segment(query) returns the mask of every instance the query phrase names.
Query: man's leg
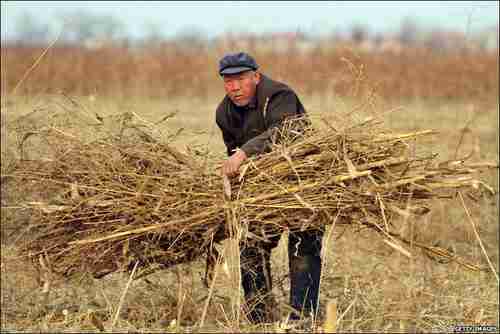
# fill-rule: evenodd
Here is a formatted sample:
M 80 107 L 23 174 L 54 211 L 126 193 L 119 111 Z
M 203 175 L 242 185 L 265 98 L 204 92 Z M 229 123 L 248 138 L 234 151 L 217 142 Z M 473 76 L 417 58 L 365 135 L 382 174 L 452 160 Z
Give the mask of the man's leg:
M 249 247 L 245 245 L 240 245 L 241 276 L 242 282 L 248 314 L 247 315 L 250 321 L 254 323 L 266 322 L 270 320 L 271 312 L 269 305 L 272 299 L 271 294 L 272 287 L 271 276 L 271 268 L 270 259 L 272 247 L 268 244 Z
M 288 248 L 290 276 L 291 285 L 290 290 L 290 304 L 300 314 L 307 316 L 314 312 L 315 315 L 318 304 L 318 299 L 321 269 L 321 247 L 323 232 L 317 231 L 306 231 L 302 232 L 290 233 Z M 292 314 L 291 319 L 298 319 L 300 315 Z

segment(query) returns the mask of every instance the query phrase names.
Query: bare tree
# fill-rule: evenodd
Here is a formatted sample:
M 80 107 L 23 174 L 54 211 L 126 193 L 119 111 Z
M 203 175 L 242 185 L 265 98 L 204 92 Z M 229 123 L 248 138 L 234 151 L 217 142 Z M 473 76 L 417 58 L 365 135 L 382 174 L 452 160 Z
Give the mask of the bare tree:
M 79 43 L 94 40 L 105 40 L 109 41 L 114 40 L 124 35 L 125 27 L 123 23 L 116 18 L 110 15 L 97 15 L 84 10 L 77 10 L 77 11 L 64 13 L 58 17 L 64 22 L 65 28 L 65 34 L 62 38 L 67 42 Z
M 352 41 L 358 44 L 362 43 L 364 41 L 368 38 L 368 28 L 365 26 L 361 24 L 355 24 L 351 29 L 351 37 Z
M 143 39 L 145 43 L 146 44 L 150 45 L 159 44 L 166 40 L 166 38 L 163 31 L 162 30 L 162 24 L 158 22 L 149 21 L 145 22 L 144 27 L 145 34 Z
M 187 47 L 192 47 L 196 48 L 203 47 L 207 42 L 207 38 L 205 34 L 201 28 L 194 26 L 189 25 L 184 27 L 177 31 L 175 38 L 175 40 L 180 46 Z
M 456 40 L 452 40 L 452 33 L 446 30 L 442 29 L 435 28 L 428 32 L 426 37 L 424 40 L 424 46 L 430 50 L 441 53 L 452 51 L 454 48 L 455 50 L 457 45 Z
M 405 17 L 402 21 L 400 26 L 400 30 L 398 38 L 401 44 L 405 46 L 412 46 L 416 44 L 418 39 L 418 26 L 414 19 L 410 17 Z

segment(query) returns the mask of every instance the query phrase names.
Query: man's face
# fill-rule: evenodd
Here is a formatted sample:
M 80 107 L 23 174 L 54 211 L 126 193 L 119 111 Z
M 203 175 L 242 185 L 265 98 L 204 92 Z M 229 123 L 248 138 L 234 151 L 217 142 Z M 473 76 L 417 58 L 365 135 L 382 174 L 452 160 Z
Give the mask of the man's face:
M 260 80 L 260 73 L 253 71 L 247 71 L 241 73 L 226 75 L 223 76 L 224 86 L 226 92 L 232 102 L 238 106 L 247 106 L 254 96 L 256 92 L 256 87 Z

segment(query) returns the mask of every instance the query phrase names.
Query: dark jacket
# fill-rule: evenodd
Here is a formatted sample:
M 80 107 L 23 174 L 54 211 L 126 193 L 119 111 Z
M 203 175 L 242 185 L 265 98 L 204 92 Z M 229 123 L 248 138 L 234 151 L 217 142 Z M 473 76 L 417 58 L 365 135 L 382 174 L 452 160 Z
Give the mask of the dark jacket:
M 296 94 L 291 88 L 284 84 L 273 80 L 261 74 L 261 79 L 258 85 L 255 97 L 246 107 L 238 107 L 231 101 L 227 95 L 218 106 L 216 112 L 216 122 L 222 132 L 223 139 L 229 156 L 233 154 L 236 148 L 240 148 L 249 156 L 268 151 L 273 128 L 279 127 L 285 118 L 301 116 L 305 114 L 305 109 Z

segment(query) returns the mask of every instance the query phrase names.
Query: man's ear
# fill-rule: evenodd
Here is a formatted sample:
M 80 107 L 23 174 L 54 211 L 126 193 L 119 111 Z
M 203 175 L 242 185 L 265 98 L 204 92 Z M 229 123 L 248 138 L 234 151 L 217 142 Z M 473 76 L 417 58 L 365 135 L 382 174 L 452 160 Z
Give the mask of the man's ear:
M 261 75 L 260 72 L 256 71 L 254 73 L 254 79 L 256 84 L 258 84 L 259 83 L 261 79 Z

